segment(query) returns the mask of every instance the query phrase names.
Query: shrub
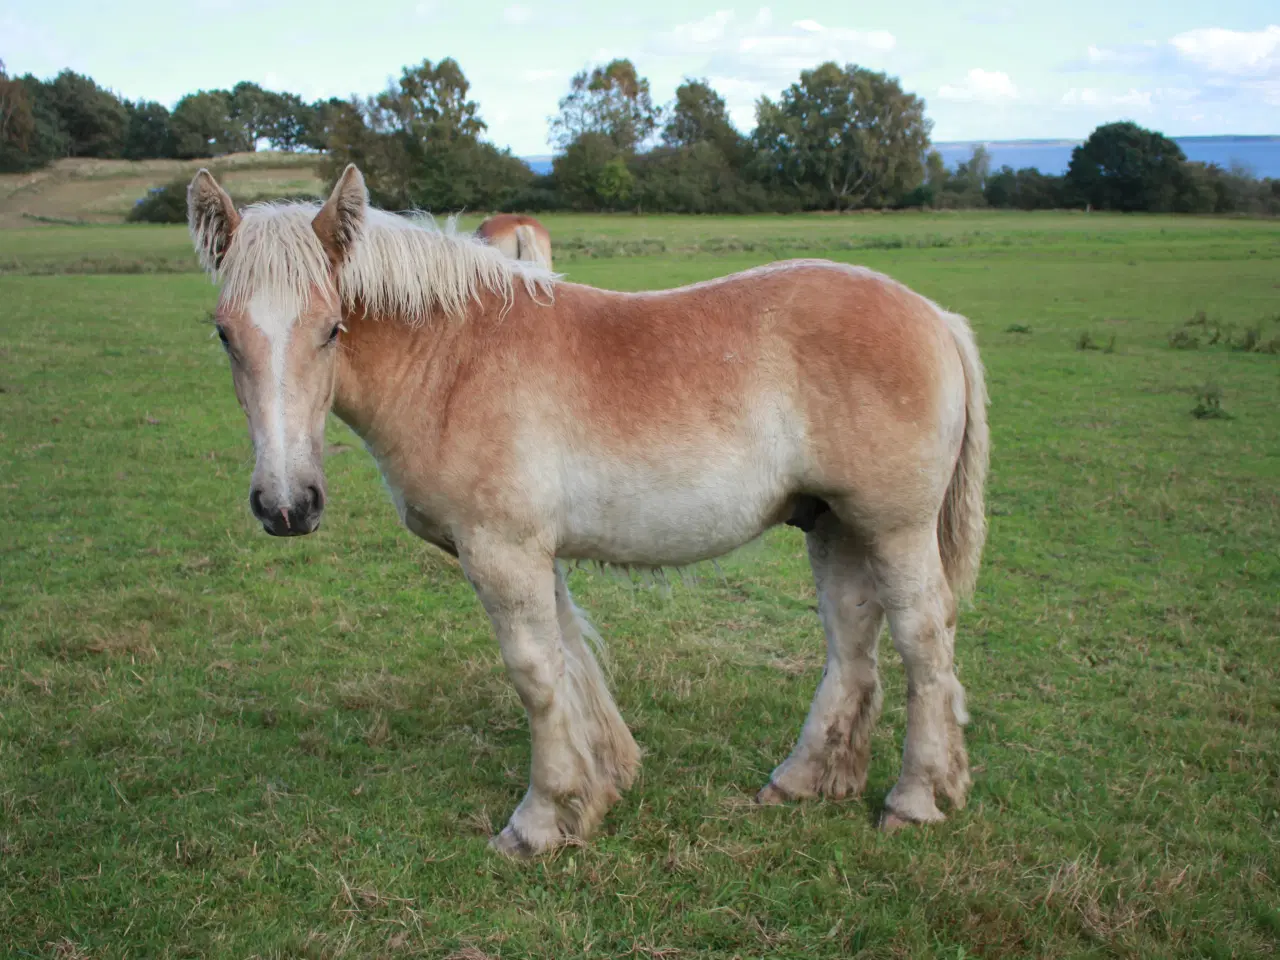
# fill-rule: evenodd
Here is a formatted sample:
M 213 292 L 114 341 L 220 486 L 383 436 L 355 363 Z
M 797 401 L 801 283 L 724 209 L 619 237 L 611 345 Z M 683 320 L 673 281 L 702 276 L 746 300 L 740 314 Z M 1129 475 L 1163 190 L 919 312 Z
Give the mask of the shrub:
M 165 223 L 185 223 L 187 218 L 187 179 L 174 181 L 164 186 L 150 189 L 145 196 L 138 200 L 128 214 L 127 221 L 132 222 Z
M 1199 388 L 1196 393 L 1197 399 L 1197 406 L 1190 412 L 1198 419 L 1231 419 L 1231 415 L 1221 407 L 1222 391 L 1217 385 L 1210 383 Z

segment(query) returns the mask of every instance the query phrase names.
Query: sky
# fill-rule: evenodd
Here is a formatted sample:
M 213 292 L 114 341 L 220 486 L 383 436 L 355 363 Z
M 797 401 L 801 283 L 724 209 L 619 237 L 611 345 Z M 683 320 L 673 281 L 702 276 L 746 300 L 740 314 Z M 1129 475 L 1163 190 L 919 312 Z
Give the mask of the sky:
M 975 14 L 956 2 L 866 3 L 818 0 L 739 5 L 672 0 L 619 4 L 604 0 L 451 0 L 306 0 L 130 0 L 114 5 L 95 0 L 0 0 L 0 54 L 10 75 L 30 72 L 45 78 L 68 66 L 127 97 L 173 103 L 186 92 L 250 81 L 310 98 L 377 93 L 406 65 L 453 56 L 469 79 L 491 142 L 525 156 L 549 154 L 547 122 L 574 73 L 618 56 L 629 57 L 649 80 L 655 101 L 666 104 L 685 77 L 706 78 L 724 96 L 739 130 L 750 131 L 759 96 L 775 97 L 805 69 L 829 59 L 886 71 L 926 101 L 935 141 L 1085 137 L 1097 124 L 1126 118 L 1171 135 L 1280 134 L 1280 3 L 1255 0 L 1076 0 L 1063 4 L 989 1 Z

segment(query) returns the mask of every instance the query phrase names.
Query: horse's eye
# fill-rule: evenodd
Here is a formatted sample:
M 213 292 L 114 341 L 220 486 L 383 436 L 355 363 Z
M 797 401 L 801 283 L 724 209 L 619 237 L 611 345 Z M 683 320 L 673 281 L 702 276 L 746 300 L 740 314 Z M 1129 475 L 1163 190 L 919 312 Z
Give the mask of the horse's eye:
M 331 344 L 335 342 L 340 332 L 344 329 L 343 325 L 340 323 L 334 325 L 329 334 L 326 343 Z
M 229 349 L 229 341 L 225 329 L 219 325 L 216 329 L 219 338 L 224 348 Z

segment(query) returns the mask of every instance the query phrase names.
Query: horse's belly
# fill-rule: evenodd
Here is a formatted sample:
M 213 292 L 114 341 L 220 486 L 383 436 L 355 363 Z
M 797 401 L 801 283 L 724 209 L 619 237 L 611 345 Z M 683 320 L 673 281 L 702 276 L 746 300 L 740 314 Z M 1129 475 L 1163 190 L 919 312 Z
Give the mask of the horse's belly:
M 721 556 L 742 545 L 788 516 L 792 488 L 781 472 L 758 461 L 754 466 L 739 462 L 717 467 L 701 465 L 688 476 L 678 468 L 628 468 L 617 464 L 584 472 L 569 484 L 558 553 L 563 557 L 643 565 L 680 565 Z

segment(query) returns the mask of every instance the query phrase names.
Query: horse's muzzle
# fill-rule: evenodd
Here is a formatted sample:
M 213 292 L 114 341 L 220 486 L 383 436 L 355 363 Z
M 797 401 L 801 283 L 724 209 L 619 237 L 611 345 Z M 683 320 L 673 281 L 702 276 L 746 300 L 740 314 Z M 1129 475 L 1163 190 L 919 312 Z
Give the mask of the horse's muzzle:
M 289 503 L 279 505 L 267 501 L 261 490 L 255 489 L 250 493 L 250 507 L 254 515 L 261 523 L 266 533 L 279 537 L 303 536 L 314 532 L 319 528 L 324 506 L 324 495 L 318 487 L 311 485 Z

